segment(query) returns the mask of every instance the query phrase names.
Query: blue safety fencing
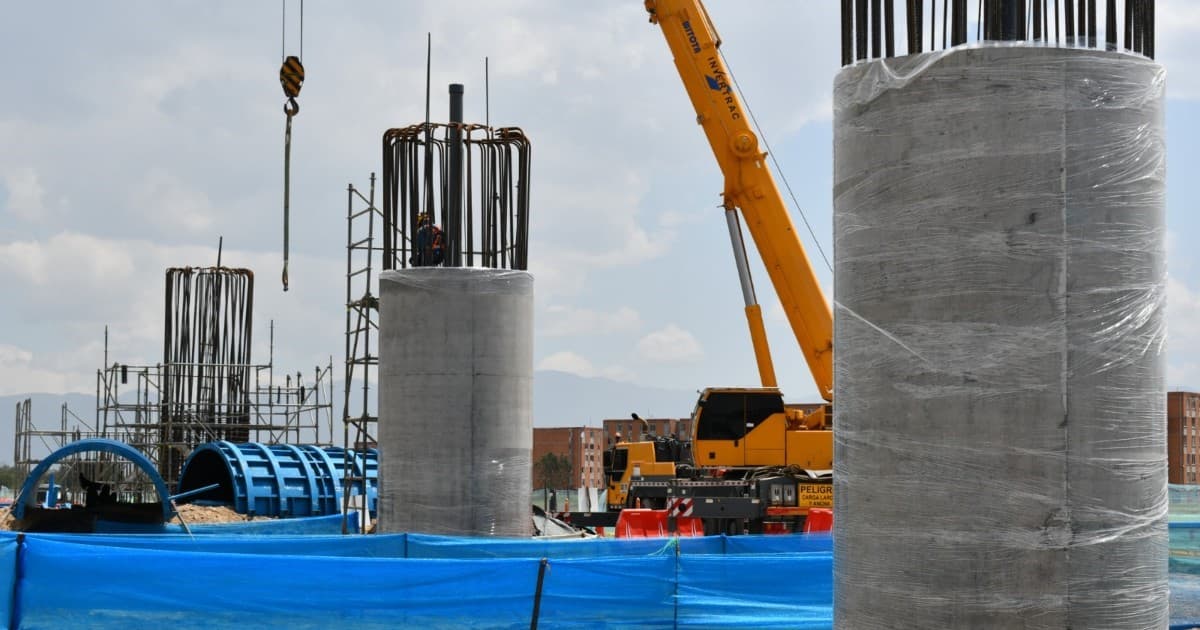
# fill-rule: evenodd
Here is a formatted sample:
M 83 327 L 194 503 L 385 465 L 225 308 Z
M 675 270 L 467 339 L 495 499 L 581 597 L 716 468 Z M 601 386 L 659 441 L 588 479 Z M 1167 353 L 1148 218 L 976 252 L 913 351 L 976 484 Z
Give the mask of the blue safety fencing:
M 694 539 L 590 540 L 555 541 L 475 539 L 409 534 L 362 536 L 141 536 L 2 533 L 0 541 L 0 601 L 14 628 L 145 627 L 204 628 L 227 625 L 299 628 L 349 627 L 500 628 L 528 627 L 532 615 L 541 558 L 548 558 L 540 602 L 539 625 L 557 628 L 622 627 L 717 628 L 739 627 L 825 629 L 832 627 L 832 548 L 830 536 L 749 536 Z M 1200 577 L 1172 573 L 1172 627 L 1182 627 L 1200 617 Z
M 178 524 L 142 524 L 97 520 L 94 527 L 94 532 L 100 534 L 180 534 L 233 536 L 340 535 L 345 521 L 348 533 L 358 533 L 359 513 L 351 510 L 345 518 L 340 514 L 307 517 L 253 520 L 218 523 L 191 523 L 187 528 Z

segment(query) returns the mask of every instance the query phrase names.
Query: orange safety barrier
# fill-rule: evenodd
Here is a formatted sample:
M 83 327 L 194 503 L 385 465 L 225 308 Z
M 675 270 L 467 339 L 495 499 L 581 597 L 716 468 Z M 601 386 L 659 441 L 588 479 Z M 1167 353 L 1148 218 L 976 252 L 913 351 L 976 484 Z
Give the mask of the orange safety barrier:
M 666 531 L 666 521 L 667 515 L 666 510 L 659 510 L 635 508 L 620 511 L 616 527 L 616 538 L 664 537 L 668 535 Z
M 677 530 L 675 534 L 682 537 L 701 536 L 705 536 L 704 526 L 702 520 L 697 517 L 676 517 L 676 524 Z
M 811 508 L 803 528 L 804 533 L 825 532 L 831 531 L 833 526 L 833 513 L 831 509 L 823 508 Z
M 615 530 L 616 538 L 630 538 L 680 536 L 687 537 L 705 535 L 702 519 L 695 517 L 676 517 L 676 532 L 669 531 L 668 522 L 668 510 L 640 509 L 623 509 L 619 515 Z

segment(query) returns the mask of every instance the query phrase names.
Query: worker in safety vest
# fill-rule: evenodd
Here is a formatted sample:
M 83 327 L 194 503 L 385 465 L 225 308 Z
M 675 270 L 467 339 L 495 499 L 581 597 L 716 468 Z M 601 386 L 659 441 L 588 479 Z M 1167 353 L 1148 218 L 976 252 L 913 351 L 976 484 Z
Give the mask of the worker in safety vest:
M 418 218 L 418 228 L 413 243 L 413 255 L 409 262 L 415 266 L 436 266 L 441 264 L 443 260 L 443 239 L 441 229 L 432 223 L 428 214 L 422 213 Z

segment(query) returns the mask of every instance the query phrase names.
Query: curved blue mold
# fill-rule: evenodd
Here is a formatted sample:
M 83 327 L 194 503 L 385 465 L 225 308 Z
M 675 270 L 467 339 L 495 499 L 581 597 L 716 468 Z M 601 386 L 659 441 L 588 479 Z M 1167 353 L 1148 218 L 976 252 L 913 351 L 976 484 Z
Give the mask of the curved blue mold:
M 353 477 L 366 478 L 367 509 L 374 517 L 377 499 L 378 455 L 375 449 L 359 452 L 333 447 L 322 448 L 310 445 L 217 442 L 205 443 L 194 450 L 183 465 L 178 490 L 180 494 L 216 483 L 218 488 L 196 495 L 192 500 L 211 500 L 230 504 L 237 513 L 262 516 L 293 517 L 328 515 L 341 512 L 348 454 Z M 363 482 L 356 482 L 351 495 L 364 495 Z
M 73 442 L 55 451 L 37 465 L 30 473 L 23 484 L 13 509 L 13 514 L 16 519 L 23 519 L 26 506 L 32 504 L 36 496 L 36 487 L 39 480 L 52 466 L 65 457 L 84 452 L 106 452 L 129 460 L 140 468 L 154 484 L 162 505 L 164 521 L 169 520 L 174 513 L 170 503 L 171 494 L 153 463 L 139 451 L 130 445 L 110 439 L 90 438 Z

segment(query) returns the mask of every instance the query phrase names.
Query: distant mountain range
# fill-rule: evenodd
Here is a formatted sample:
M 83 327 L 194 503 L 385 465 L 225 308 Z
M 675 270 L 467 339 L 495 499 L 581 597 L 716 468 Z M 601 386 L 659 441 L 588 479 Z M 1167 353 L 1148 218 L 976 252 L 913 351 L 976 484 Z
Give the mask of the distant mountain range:
M 556 371 L 536 371 L 535 375 L 533 413 L 534 427 L 599 426 L 605 418 L 627 418 L 632 411 L 644 417 L 685 417 L 691 413 L 697 396 L 696 392 L 647 387 L 601 378 L 589 378 Z M 34 428 L 42 430 L 58 430 L 61 425 L 61 407 L 66 402 L 70 411 L 89 425 L 95 425 L 95 394 L 68 393 L 64 394 L 31 393 L 0 396 L 0 465 L 11 465 L 14 459 L 15 410 L 17 403 L 30 398 Z M 334 418 L 341 418 L 341 383 L 334 383 Z M 51 449 L 36 437 L 31 449 L 34 457 L 44 456 Z M 73 429 L 80 421 L 68 417 L 68 428 Z M 340 435 L 340 423 L 335 434 Z
M 556 371 L 537 371 L 535 375 L 533 412 L 534 426 L 543 427 L 600 425 L 602 420 L 609 418 L 628 418 L 632 411 L 646 418 L 681 418 L 691 414 L 698 395 L 695 391 L 653 388 L 596 377 L 589 378 Z

